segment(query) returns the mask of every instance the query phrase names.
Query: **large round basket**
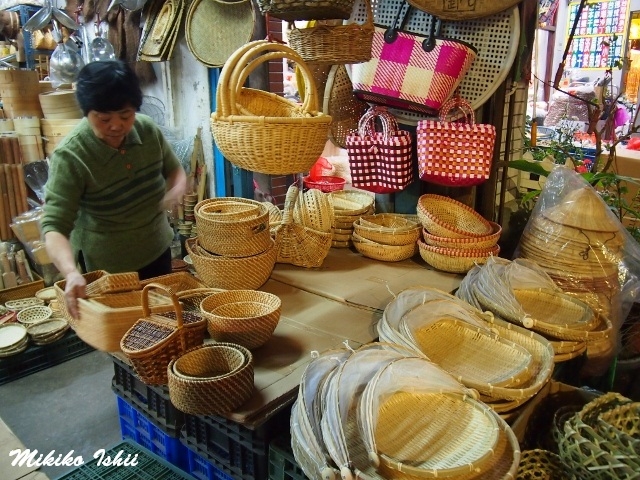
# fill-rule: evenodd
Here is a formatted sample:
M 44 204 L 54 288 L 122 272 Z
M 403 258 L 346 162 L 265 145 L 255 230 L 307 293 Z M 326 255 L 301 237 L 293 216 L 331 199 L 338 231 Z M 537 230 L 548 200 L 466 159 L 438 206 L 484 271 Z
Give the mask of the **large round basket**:
M 217 146 L 231 163 L 246 170 L 275 175 L 282 175 L 309 171 L 324 149 L 328 136 L 331 117 L 318 111 L 317 91 L 312 74 L 302 59 L 289 47 L 262 41 L 251 42 L 237 51 L 223 67 L 217 90 L 217 110 L 211 114 L 211 128 Z M 303 73 L 306 96 L 301 106 L 274 94 L 248 89 L 243 86 L 250 73 L 262 63 L 283 58 L 294 60 Z
M 208 287 L 232 290 L 237 289 L 257 289 L 267 281 L 274 267 L 278 252 L 275 242 L 271 239 L 271 246 L 265 251 L 257 255 L 245 257 L 231 257 L 216 255 L 205 255 L 201 252 L 198 242 L 198 238 L 190 238 L 185 242 L 185 246 L 198 275 Z
M 429 233 L 442 237 L 460 238 L 471 237 L 484 237 L 491 234 L 493 230 L 492 225 L 485 219 L 471 208 L 464 204 L 448 197 L 432 194 L 425 194 L 418 199 L 417 210 L 418 217 L 423 226 Z
M 404 245 L 390 245 L 374 242 L 363 237 L 354 232 L 350 237 L 357 251 L 366 257 L 381 261 L 392 262 L 401 261 L 410 258 L 416 253 L 417 247 L 415 241 Z
M 216 341 L 235 343 L 250 349 L 258 348 L 270 339 L 280 319 L 281 307 L 281 301 L 278 296 L 270 293 L 252 290 L 231 290 L 210 295 L 201 301 L 200 308 L 202 313 L 207 319 L 208 323 L 207 328 L 210 335 Z
M 251 397 L 254 387 L 253 357 L 250 351 L 239 345 L 221 343 L 219 344 L 208 344 L 192 349 L 170 363 L 167 370 L 168 378 L 169 395 L 171 402 L 178 410 L 191 415 L 219 415 L 227 413 L 241 405 Z
M 199 240 L 202 246 L 211 253 L 233 257 L 246 257 L 259 254 L 267 250 L 272 244 L 269 232 L 269 211 L 266 205 L 254 200 L 231 197 L 222 197 L 213 199 L 207 199 L 200 202 L 194 208 Z

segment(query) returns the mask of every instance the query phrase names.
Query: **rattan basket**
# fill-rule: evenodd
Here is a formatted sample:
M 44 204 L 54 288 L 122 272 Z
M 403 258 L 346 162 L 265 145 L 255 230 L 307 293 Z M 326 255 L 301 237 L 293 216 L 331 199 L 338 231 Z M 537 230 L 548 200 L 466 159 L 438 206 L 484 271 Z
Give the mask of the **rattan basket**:
M 258 0 L 257 4 L 260 11 L 263 15 L 267 14 L 273 17 L 288 21 L 301 20 L 344 19 L 348 19 L 351 14 L 355 0 Z
M 207 287 L 204 283 L 188 272 L 181 271 L 155 277 L 141 281 L 141 287 L 143 287 L 150 283 L 160 284 L 170 288 L 175 293 L 179 295 L 183 292 L 195 289 Z
M 425 194 L 419 198 L 417 206 L 417 215 L 424 228 L 430 233 L 437 236 L 454 238 L 477 237 L 484 237 L 491 234 L 493 229 L 490 223 L 469 206 L 448 197 L 432 194 Z
M 75 330 L 76 320 L 68 311 L 66 306 L 65 295 L 66 280 L 61 280 L 53 284 L 55 291 L 59 309 L 61 313 L 67 320 L 71 326 Z M 82 275 L 87 285 L 89 285 L 108 273 L 105 271 L 97 270 L 95 271 L 89 272 Z
M 271 337 L 279 321 L 281 312 L 281 301 L 278 296 L 270 293 L 252 290 L 231 290 L 210 295 L 202 300 L 200 307 L 202 313 L 207 319 L 207 328 L 210 335 L 216 341 L 233 343 L 241 345 L 249 349 L 257 348 L 265 344 Z
M 389 262 L 395 262 L 405 260 L 412 257 L 417 252 L 417 247 L 415 242 L 402 245 L 389 245 L 375 242 L 360 236 L 354 231 L 351 237 L 353 244 L 358 252 L 367 257 L 377 260 Z
M 468 237 L 460 238 L 442 237 L 429 233 L 425 228 L 423 231 L 424 242 L 429 245 L 446 248 L 469 249 L 487 249 L 492 247 L 498 243 L 502 232 L 502 227 L 497 223 L 489 221 L 489 222 L 492 227 L 492 233 L 486 236 L 480 237 Z
M 184 244 L 197 273 L 207 287 L 233 290 L 234 289 L 257 289 L 267 281 L 273 270 L 278 253 L 277 245 L 272 239 L 270 248 L 260 254 L 247 257 L 232 257 L 209 255 L 204 255 L 200 250 L 198 238 L 188 238 Z
M 131 272 L 112 274 L 105 273 L 103 275 L 86 285 L 86 294 L 89 296 L 93 296 L 106 294 L 123 292 L 142 289 L 141 288 L 139 277 L 137 272 Z
M 293 212 L 299 196 L 299 190 L 296 185 L 291 185 L 287 192 L 283 214 L 283 219 L 280 225 L 275 228 L 275 236 L 277 247 L 277 262 L 306 267 L 317 267 L 321 266 L 331 247 L 332 237 L 331 232 L 322 232 L 295 222 Z
M 241 405 L 252 396 L 254 385 L 253 358 L 250 351 L 241 346 L 222 343 L 220 344 L 207 344 L 189 351 L 170 363 L 167 369 L 168 377 L 169 396 L 172 404 L 179 410 L 185 413 L 193 415 L 219 415 L 227 413 Z
M 304 28 L 298 28 L 294 25 L 287 35 L 290 46 L 301 56 L 304 61 L 316 64 L 336 65 L 341 64 L 355 64 L 369 61 L 371 57 L 372 43 L 374 31 L 373 14 L 370 1 L 366 0 L 368 16 L 365 23 L 359 24 L 353 21 L 339 25 L 318 24 Z
M 375 242 L 387 245 L 400 245 L 415 244 L 420 237 L 421 229 L 418 224 L 407 219 L 393 214 L 378 214 L 370 216 L 363 216 L 354 222 L 353 227 L 355 233 L 364 238 Z
M 331 203 L 326 194 L 317 189 L 310 189 L 303 193 L 299 192 L 297 200 L 294 206 L 293 217 L 295 222 L 312 229 L 322 232 L 331 232 L 334 219 L 334 212 Z
M 195 316 L 190 328 L 185 328 L 182 308 L 176 295 L 168 288 L 160 284 L 150 283 L 144 287 L 142 297 L 142 316 L 123 336 L 120 343 L 121 350 L 128 358 L 142 381 L 147 384 L 158 385 L 167 383 L 167 367 L 170 361 L 184 353 L 188 350 L 202 344 L 206 330 L 206 319 Z M 151 314 L 149 307 L 149 293 L 150 289 L 158 289 L 171 297 L 175 321 L 165 316 Z
M 331 117 L 318 111 L 318 101 L 316 87 L 310 71 L 302 59 L 289 47 L 262 41 L 251 42 L 237 51 L 222 68 L 217 90 L 217 110 L 211 114 L 211 128 L 216 145 L 230 162 L 246 170 L 275 175 L 282 175 L 308 171 L 321 154 L 327 141 Z M 305 85 L 305 99 L 301 106 L 276 95 L 243 87 L 244 82 L 252 71 L 264 62 L 284 58 L 292 60 L 302 69 Z
M 429 245 L 418 239 L 419 253 L 423 260 L 430 265 L 439 270 L 452 273 L 465 273 L 475 266 L 485 263 L 489 257 L 498 255 L 500 251 L 500 247 L 496 244 L 493 248 L 481 250 L 469 249 L 457 249 L 437 247 Z
M 267 207 L 261 203 L 254 200 L 231 197 L 222 197 L 213 199 L 207 199 L 200 202 L 194 208 L 199 240 L 203 248 L 214 254 L 232 257 L 246 257 L 259 254 L 267 250 L 271 245 L 271 240 L 269 232 L 269 212 Z

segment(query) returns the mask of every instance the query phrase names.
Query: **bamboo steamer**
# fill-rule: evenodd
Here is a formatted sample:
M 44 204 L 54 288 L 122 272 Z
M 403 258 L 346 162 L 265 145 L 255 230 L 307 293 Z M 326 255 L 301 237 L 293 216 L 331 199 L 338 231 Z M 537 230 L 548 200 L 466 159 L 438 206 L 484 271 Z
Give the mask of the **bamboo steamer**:
M 38 96 L 40 92 L 39 78 L 37 72 L 30 70 L 0 70 L 0 96 L 3 102 L 3 108 L 9 118 L 26 117 L 42 117 L 42 113 Z
M 40 119 L 37 117 L 21 117 L 13 119 L 14 131 L 20 135 L 35 135 L 39 136 L 41 133 L 41 128 Z
M 74 90 L 58 90 L 39 94 L 39 100 L 42 108 L 43 114 L 46 119 L 80 119 L 83 115 L 77 100 Z
M 6 118 L 2 118 L 1 120 L 0 118 L 0 133 L 3 133 L 14 132 L 14 126 L 13 119 Z
M 22 158 L 22 163 L 25 164 L 45 159 L 45 155 L 40 135 L 20 135 L 18 136 Z
M 47 156 L 51 155 L 59 143 L 80 123 L 81 119 L 41 119 L 42 129 L 42 133 L 44 137 L 44 151 Z

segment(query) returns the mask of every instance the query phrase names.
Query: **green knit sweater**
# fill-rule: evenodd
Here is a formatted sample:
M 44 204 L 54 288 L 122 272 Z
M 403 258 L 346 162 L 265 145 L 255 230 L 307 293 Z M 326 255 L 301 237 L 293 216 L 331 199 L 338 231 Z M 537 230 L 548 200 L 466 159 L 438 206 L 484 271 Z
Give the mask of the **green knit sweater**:
M 145 115 L 137 114 L 134 126 L 120 149 L 111 148 L 96 137 L 86 118 L 60 143 L 50 158 L 49 178 L 46 185 L 42 232 L 56 231 L 70 238 L 76 257 L 81 250 L 88 271 L 103 270 L 113 273 L 136 271 L 158 258 L 170 245 L 173 233 L 161 204 L 166 188 L 165 180 L 171 172 L 180 167 L 180 162 L 156 125 Z

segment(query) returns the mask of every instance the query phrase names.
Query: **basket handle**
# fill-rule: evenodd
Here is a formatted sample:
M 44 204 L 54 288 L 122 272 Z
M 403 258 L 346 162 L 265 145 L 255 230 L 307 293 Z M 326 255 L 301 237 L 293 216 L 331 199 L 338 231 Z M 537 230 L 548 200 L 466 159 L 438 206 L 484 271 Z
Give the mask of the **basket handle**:
M 283 212 L 282 225 L 285 225 L 293 223 L 293 212 L 298 198 L 299 192 L 299 188 L 294 184 L 289 187 L 286 194 L 285 201 Z
M 441 108 L 439 117 L 441 122 L 445 122 L 447 116 L 453 108 L 458 108 L 464 113 L 464 117 L 467 123 L 471 125 L 475 124 L 475 115 L 474 111 L 469 102 L 459 96 L 455 95 L 444 103 Z
M 374 17 L 372 5 L 370 0 L 363 0 L 366 8 L 366 12 L 367 16 L 365 22 L 360 25 L 374 27 Z M 346 25 L 355 23 L 354 19 L 355 11 L 355 1 L 354 4 L 354 10 L 352 13 L 351 17 L 343 22 L 343 25 Z
M 230 100 L 229 104 L 232 114 L 238 114 L 237 97 L 250 73 L 259 65 L 267 61 L 279 58 L 287 58 L 293 60 L 300 67 L 305 85 L 305 97 L 301 107 L 302 111 L 307 112 L 318 112 L 318 95 L 316 85 L 311 72 L 301 56 L 288 46 L 275 43 L 266 42 L 256 45 L 245 53 L 237 63 L 231 75 L 231 81 L 227 84 Z M 260 54 L 260 56 L 249 61 L 250 57 L 255 57 Z
M 183 314 L 181 305 L 178 298 L 170 287 L 157 283 L 152 282 L 144 286 L 142 294 L 142 299 L 143 317 L 149 317 L 151 313 L 149 305 L 149 290 L 154 289 L 162 290 L 170 296 L 176 314 L 177 328 L 181 329 L 183 325 Z
M 372 136 L 376 133 L 376 126 L 375 122 L 376 118 L 379 118 L 382 126 L 382 131 L 385 141 L 387 141 L 397 133 L 399 129 L 396 119 L 392 114 L 388 112 L 387 108 L 383 106 L 374 106 L 370 107 L 361 118 L 358 125 L 358 132 L 361 137 Z

